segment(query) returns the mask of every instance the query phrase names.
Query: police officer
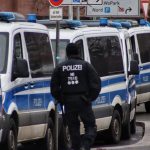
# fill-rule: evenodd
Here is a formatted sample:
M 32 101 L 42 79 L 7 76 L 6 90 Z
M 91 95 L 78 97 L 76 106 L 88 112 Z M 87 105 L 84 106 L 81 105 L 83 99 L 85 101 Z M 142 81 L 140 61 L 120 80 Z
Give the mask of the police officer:
M 72 149 L 75 150 L 90 150 L 90 148 L 94 141 L 96 136 L 96 126 L 94 112 L 93 114 L 91 102 L 96 99 L 99 94 L 101 87 L 101 81 L 97 73 L 93 67 L 87 62 L 82 60 L 79 56 L 80 53 L 78 49 L 74 43 L 69 43 L 66 48 L 66 52 L 68 59 L 60 64 L 55 68 L 52 76 L 51 85 L 51 90 L 52 96 L 65 106 L 65 114 L 66 122 L 68 126 L 71 139 L 72 143 Z M 80 133 L 80 121 L 82 121 L 84 125 L 85 130 L 85 134 L 81 138 Z

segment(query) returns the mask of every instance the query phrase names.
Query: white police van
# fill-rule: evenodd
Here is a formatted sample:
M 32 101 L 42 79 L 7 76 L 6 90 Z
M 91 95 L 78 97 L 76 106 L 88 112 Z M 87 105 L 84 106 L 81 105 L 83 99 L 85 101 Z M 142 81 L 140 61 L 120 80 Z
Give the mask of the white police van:
M 23 143 L 28 141 L 41 139 L 37 141 L 42 145 L 43 145 L 42 149 L 49 150 L 53 150 L 54 146 L 54 118 L 55 108 L 53 99 L 50 93 L 50 78 L 54 67 L 53 54 L 48 30 L 46 26 L 35 23 L 23 22 L 15 22 L 7 21 L 13 19 L 15 14 L 7 13 L 6 12 L 4 16 L 0 12 L 0 143 L 4 146 L 3 150 L 17 150 L 17 142 Z
M 150 26 L 146 26 L 146 21 L 142 20 L 141 19 L 140 25 L 141 23 L 141 26 L 135 27 L 130 28 L 128 31 L 130 35 L 132 43 L 132 45 L 134 53 L 136 52 L 138 54 L 138 58 L 135 54 L 136 59 L 138 59 L 140 69 L 140 73 L 137 77 L 136 75 L 137 89 L 137 104 L 141 104 L 144 103 L 145 105 L 146 112 L 150 113 L 150 46 L 149 42 L 150 38 Z
M 63 62 L 66 58 L 66 54 L 65 50 L 67 44 L 71 42 L 75 43 L 81 51 L 80 56 L 85 60 L 89 62 L 94 66 L 102 80 L 102 88 L 101 92 L 98 97 L 93 103 L 93 109 L 95 114 L 97 126 L 97 131 L 107 130 L 109 135 L 106 140 L 114 143 L 118 143 L 121 139 L 121 135 L 125 138 L 129 138 L 131 133 L 135 133 L 136 128 L 135 125 L 136 119 L 135 115 L 136 105 L 136 98 L 135 81 L 133 75 L 138 73 L 138 65 L 136 61 L 132 60 L 132 49 L 130 41 L 129 35 L 126 29 L 118 29 L 111 27 L 106 26 L 102 27 L 75 27 L 81 24 L 77 21 L 68 21 L 67 23 L 72 26 L 69 28 L 60 29 L 59 48 L 56 54 L 57 63 Z M 51 36 L 52 44 L 55 51 L 56 48 L 56 29 L 48 29 Z M 81 132 L 84 133 L 83 128 L 81 128 Z

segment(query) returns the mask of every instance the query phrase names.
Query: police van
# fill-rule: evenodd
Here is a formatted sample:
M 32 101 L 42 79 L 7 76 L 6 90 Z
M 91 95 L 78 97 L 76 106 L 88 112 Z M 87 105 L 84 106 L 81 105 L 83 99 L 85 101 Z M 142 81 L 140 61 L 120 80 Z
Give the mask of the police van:
M 97 99 L 92 103 L 93 110 L 95 114 L 97 127 L 97 131 L 108 131 L 107 141 L 110 141 L 114 143 L 118 143 L 122 137 L 126 139 L 130 137 L 130 134 L 136 132 L 135 122 L 136 122 L 135 112 L 136 108 L 136 94 L 134 74 L 138 74 L 138 64 L 133 58 L 131 43 L 130 39 L 129 34 L 126 29 L 119 29 L 112 27 L 106 26 L 108 22 L 104 19 L 101 23 L 104 27 L 78 27 L 82 24 L 77 21 L 67 21 L 67 28 L 61 28 L 59 32 L 59 38 L 58 49 L 56 53 L 56 28 L 50 28 L 49 31 L 51 38 L 57 63 L 59 63 L 67 59 L 65 50 L 67 44 L 72 42 L 75 43 L 80 50 L 80 57 L 93 65 L 101 78 L 102 82 L 102 89 Z M 84 129 L 82 125 L 81 129 L 81 133 L 84 133 Z M 119 23 L 117 26 L 121 27 Z M 114 26 L 116 24 L 111 24 Z
M 144 103 L 145 105 L 146 112 L 150 113 L 150 46 L 149 42 L 150 38 L 150 26 L 146 26 L 147 24 L 145 20 L 144 22 L 143 18 L 140 22 L 140 25 L 142 26 L 134 27 L 130 28 L 128 31 L 130 35 L 132 43 L 132 45 L 134 53 L 136 53 L 139 55 L 135 55 L 135 56 L 139 63 L 140 73 L 137 77 L 136 75 L 137 89 L 137 104 L 141 104 Z
M 48 29 L 43 25 L 35 23 L 23 22 L 13 22 L 11 18 L 15 18 L 15 14 L 8 12 L 6 13 L 0 13 L 0 142 L 3 146 L 2 150 L 16 150 L 18 142 L 25 144 L 25 142 L 38 140 L 41 145 L 43 150 L 53 150 L 54 146 L 54 120 L 55 108 L 54 101 L 51 95 L 50 90 L 50 80 L 51 76 L 54 66 L 54 62 L 53 53 L 50 40 Z

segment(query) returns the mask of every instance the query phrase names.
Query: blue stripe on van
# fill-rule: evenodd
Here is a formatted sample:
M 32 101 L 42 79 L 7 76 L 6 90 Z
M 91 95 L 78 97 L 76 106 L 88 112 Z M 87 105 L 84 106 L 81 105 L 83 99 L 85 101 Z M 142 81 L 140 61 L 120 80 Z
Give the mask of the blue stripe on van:
M 109 86 L 108 85 L 108 80 L 103 80 L 101 83 L 101 87 Z
M 44 97 L 43 98 L 43 94 L 40 93 L 32 95 L 31 96 L 30 98 L 40 99 L 44 99 L 39 106 L 37 104 L 36 108 L 33 101 L 28 101 L 28 95 L 17 95 L 17 99 L 16 101 L 16 97 L 13 95 L 19 92 L 22 92 L 27 90 L 23 87 L 26 85 L 21 85 L 18 87 L 16 87 L 12 89 L 7 92 L 6 91 L 5 101 L 4 108 L 5 106 L 5 110 L 7 113 L 10 104 L 13 100 L 17 105 L 19 110 L 21 111 L 25 111 L 31 109 L 47 109 L 48 105 L 50 101 L 53 101 L 53 98 L 49 91 L 49 93 L 45 93 Z M 122 100 L 123 101 L 127 100 L 127 91 L 126 87 L 125 89 L 121 89 L 116 91 L 109 92 L 102 94 L 100 94 L 98 98 L 93 102 L 93 105 L 110 104 L 116 95 L 119 95 Z M 121 82 L 125 82 L 124 79 L 125 79 L 124 75 L 121 75 L 119 78 L 118 76 L 111 78 L 111 77 L 106 80 L 102 81 L 102 87 L 109 86 L 115 84 L 115 85 L 121 83 Z M 48 81 L 42 81 L 34 82 L 34 86 L 32 89 L 49 87 L 50 89 L 50 80 L 46 80 Z
M 111 77 L 106 80 L 102 80 L 101 86 L 104 87 L 108 86 L 109 85 L 118 84 L 116 83 L 121 83 L 122 81 L 125 82 L 125 75 L 121 75 L 121 76 L 112 77 L 111 79 Z
M 149 64 L 142 66 L 142 70 L 145 70 L 150 69 L 150 64 Z
M 110 85 L 122 82 L 122 81 L 126 81 L 123 79 L 125 79 L 125 75 L 121 75 L 123 76 L 112 78 L 113 79 L 109 79 L 109 85 Z
M 120 90 L 111 92 L 110 93 L 110 103 L 112 103 L 112 102 L 116 96 L 119 96 L 121 98 L 122 102 L 127 100 L 127 90 L 125 89 Z
M 93 106 L 98 105 L 104 104 L 111 105 L 111 104 L 116 96 L 119 96 L 122 101 L 123 102 L 127 102 L 129 99 L 129 94 L 130 94 L 132 101 L 135 96 L 135 80 L 133 77 L 129 82 L 128 87 L 124 87 L 124 89 L 120 89 L 114 90 L 116 89 L 110 89 L 110 93 L 109 91 L 106 93 L 100 94 L 98 98 L 93 102 Z M 110 87 L 113 88 L 113 85 L 121 84 L 122 83 L 127 84 L 125 83 L 125 79 L 124 75 L 123 75 L 119 77 L 117 76 L 104 81 L 102 81 L 102 87 L 108 86 L 112 86 Z
M 6 112 L 8 112 L 8 109 L 11 103 L 12 102 L 13 102 L 17 105 L 18 109 L 18 110 L 23 111 L 25 111 L 31 109 L 47 109 L 48 105 L 50 101 L 53 101 L 53 97 L 51 95 L 49 91 L 49 93 L 45 93 L 31 94 L 29 98 L 28 94 L 26 95 L 18 95 L 14 96 L 19 92 L 23 92 L 27 90 L 29 90 L 30 89 L 25 89 L 25 85 L 21 85 L 19 86 L 14 88 L 6 92 L 5 99 L 4 107 Z M 44 81 L 34 82 L 34 87 L 31 89 L 42 88 L 40 89 L 48 87 L 50 88 L 50 81 L 48 80 L 49 81 Z M 37 105 L 34 104 L 36 101 L 37 100 L 33 101 L 31 100 L 33 99 L 37 99 L 38 103 L 37 101 Z M 42 99 L 42 101 L 39 101 L 39 99 Z

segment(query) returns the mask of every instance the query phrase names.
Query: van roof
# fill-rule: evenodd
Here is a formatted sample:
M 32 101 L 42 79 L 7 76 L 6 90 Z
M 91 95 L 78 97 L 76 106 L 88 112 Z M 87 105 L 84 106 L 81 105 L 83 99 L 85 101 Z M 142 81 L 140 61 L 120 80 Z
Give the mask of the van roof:
M 120 30 L 115 28 L 109 27 L 84 27 L 82 28 L 78 28 L 72 29 L 66 28 L 68 29 L 60 29 L 60 38 L 63 39 L 71 39 L 78 36 L 88 34 L 94 33 L 95 34 L 102 33 L 100 34 L 105 33 L 119 33 L 120 31 Z M 49 34 L 50 32 L 51 39 L 55 39 L 56 37 L 56 28 L 52 28 L 54 29 L 49 29 Z
M 130 34 L 136 32 L 136 33 L 139 32 L 137 33 L 144 32 L 148 32 L 146 31 L 150 32 L 150 27 L 146 26 L 137 26 L 139 27 L 134 27 L 129 29 L 128 31 Z
M 25 28 L 29 29 L 27 28 L 32 29 L 30 28 L 34 29 L 38 29 L 43 30 L 47 29 L 47 27 L 43 25 L 37 23 L 23 22 L 12 22 L 8 23 L 4 22 L 0 22 L 0 32 L 10 32 L 19 28 Z

